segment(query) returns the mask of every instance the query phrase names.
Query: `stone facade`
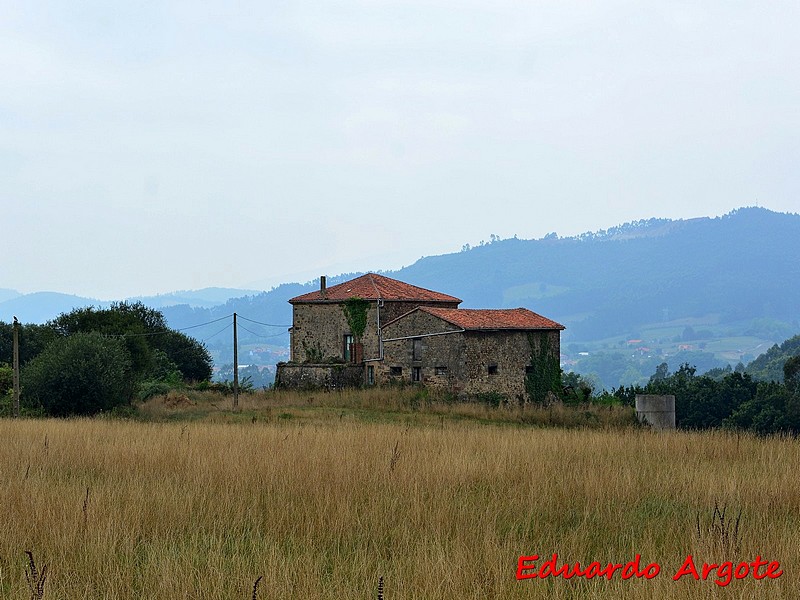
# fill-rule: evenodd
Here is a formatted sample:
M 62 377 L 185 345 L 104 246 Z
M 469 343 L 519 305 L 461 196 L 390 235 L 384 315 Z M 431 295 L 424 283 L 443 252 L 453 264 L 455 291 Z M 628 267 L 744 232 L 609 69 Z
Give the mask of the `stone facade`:
M 525 400 L 525 379 L 531 362 L 532 344 L 537 351 L 545 337 L 550 354 L 558 359 L 560 352 L 560 330 L 465 330 L 423 311 L 416 311 L 384 327 L 384 360 L 366 364 L 374 364 L 376 384 L 394 381 L 417 382 L 428 386 L 447 390 L 459 396 L 472 396 L 477 394 L 495 392 L 503 395 L 510 399 Z
M 291 332 L 291 363 L 322 362 L 328 360 L 339 360 L 347 362 L 348 354 L 345 344 L 345 337 L 351 334 L 341 303 L 302 303 L 293 305 L 293 324 Z M 370 301 L 367 313 L 367 326 L 361 341 L 363 345 L 363 359 L 369 360 L 380 356 L 380 331 L 379 326 L 395 319 L 419 306 L 444 306 L 456 309 L 457 303 L 442 303 L 399 301 Z

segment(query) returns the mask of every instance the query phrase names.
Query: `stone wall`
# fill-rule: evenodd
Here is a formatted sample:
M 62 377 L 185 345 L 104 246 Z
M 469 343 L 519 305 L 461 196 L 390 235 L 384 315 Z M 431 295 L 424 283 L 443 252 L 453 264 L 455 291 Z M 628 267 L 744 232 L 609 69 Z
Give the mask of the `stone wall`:
M 275 388 L 282 389 L 339 389 L 351 387 L 358 387 L 363 384 L 364 372 L 363 366 L 359 365 L 331 364 L 306 364 L 278 363 L 275 381 Z
M 413 382 L 414 368 L 419 368 L 420 383 L 433 387 L 445 389 L 459 395 L 463 390 L 465 378 L 464 361 L 464 337 L 458 328 L 447 322 L 428 313 L 418 311 L 384 328 L 384 361 L 372 363 L 376 371 L 376 384 L 396 381 Z M 414 340 L 408 336 L 423 336 L 418 339 L 416 359 L 414 353 Z M 402 369 L 401 373 L 393 375 L 393 370 Z M 394 338 L 410 338 L 389 341 Z M 441 335 L 428 335 L 434 333 Z
M 543 338 L 548 338 L 550 353 L 558 360 L 560 352 L 560 336 L 558 331 L 497 330 L 498 331 L 469 331 L 465 333 L 466 347 L 466 375 L 465 392 L 470 395 L 492 392 L 503 394 L 509 399 L 521 401 L 526 399 L 527 395 L 525 389 L 526 369 L 531 363 L 532 343 L 538 349 Z
M 349 330 L 345 316 L 340 304 L 294 304 L 293 309 L 293 323 L 291 335 L 291 361 L 296 363 L 317 362 L 332 359 L 342 360 L 344 356 L 344 336 Z
M 291 335 L 291 361 L 298 363 L 308 362 L 309 358 L 307 350 L 313 353 L 311 360 L 344 359 L 344 336 L 351 333 L 341 303 L 298 303 L 293 306 L 293 325 Z M 364 359 L 378 358 L 379 354 L 378 310 L 377 302 L 371 301 L 368 309 L 367 318 L 367 326 L 362 339 Z M 419 306 L 425 305 L 452 308 L 458 307 L 456 303 L 431 303 L 386 301 L 380 311 L 380 323 L 383 325 Z
M 399 381 L 410 383 L 414 381 L 414 369 L 418 367 L 419 381 L 427 386 L 444 389 L 461 396 L 495 392 L 505 395 L 509 400 L 524 400 L 526 396 L 525 385 L 526 369 L 531 363 L 532 344 L 538 349 L 543 339 L 547 338 L 551 355 L 558 359 L 560 352 L 560 331 L 493 330 L 460 332 L 456 326 L 425 312 L 415 312 L 384 328 L 384 361 L 367 363 L 374 367 L 376 383 Z M 418 336 L 416 357 L 413 336 Z M 408 338 L 389 342 L 393 338 Z

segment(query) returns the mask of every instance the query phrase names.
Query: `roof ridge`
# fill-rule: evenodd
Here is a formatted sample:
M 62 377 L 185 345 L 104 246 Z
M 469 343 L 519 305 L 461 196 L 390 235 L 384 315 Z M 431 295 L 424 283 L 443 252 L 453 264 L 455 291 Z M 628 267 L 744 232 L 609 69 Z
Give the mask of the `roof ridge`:
M 376 300 L 433 302 L 456 304 L 462 302 L 459 298 L 375 273 L 369 272 L 347 281 L 328 287 L 324 295 L 318 290 L 306 293 L 290 299 L 289 303 L 314 303 L 339 302 L 345 300 L 347 296 L 358 295 L 367 299 Z
M 378 299 L 382 299 L 382 295 L 380 290 L 377 285 L 374 278 L 375 273 L 369 272 L 367 274 L 374 289 L 378 298 Z

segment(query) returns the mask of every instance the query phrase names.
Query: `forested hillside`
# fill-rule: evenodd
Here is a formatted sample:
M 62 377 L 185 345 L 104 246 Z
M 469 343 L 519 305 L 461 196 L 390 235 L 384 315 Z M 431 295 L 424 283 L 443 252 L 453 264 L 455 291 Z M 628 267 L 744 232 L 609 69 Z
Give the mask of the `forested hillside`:
M 526 307 L 564 324 L 562 359 L 565 369 L 595 376 L 596 385 L 607 387 L 645 382 L 658 364 L 666 360 L 673 370 L 685 362 L 697 366 L 699 372 L 740 362 L 747 364 L 776 344 L 800 333 L 800 215 L 777 213 L 761 208 L 742 208 L 720 218 L 677 220 L 653 219 L 626 224 L 607 230 L 562 239 L 554 233 L 537 240 L 490 238 L 490 242 L 447 255 L 424 257 L 408 267 L 384 274 L 417 285 L 461 297 L 465 308 Z M 316 288 L 317 281 L 304 284 L 287 283 L 265 292 L 245 296 L 212 306 L 188 302 L 160 308 L 171 327 L 184 330 L 208 345 L 218 367 L 232 361 L 232 337 L 221 320 L 235 312 L 247 318 L 239 332 L 240 362 L 269 365 L 285 357 L 292 314 L 288 299 Z M 0 309 L 18 307 L 26 297 L 16 297 L 0 303 Z M 358 274 L 328 275 L 329 286 Z M 4 310 L 0 320 L 10 321 L 11 313 Z M 190 293 L 173 294 L 176 299 L 190 297 Z M 66 309 L 61 305 L 48 319 Z M 164 305 L 169 295 L 159 298 Z

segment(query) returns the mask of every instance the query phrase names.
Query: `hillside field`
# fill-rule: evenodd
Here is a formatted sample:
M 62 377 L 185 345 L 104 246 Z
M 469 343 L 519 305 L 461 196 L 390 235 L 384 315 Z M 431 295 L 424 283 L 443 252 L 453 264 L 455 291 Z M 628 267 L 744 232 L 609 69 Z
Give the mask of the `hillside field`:
M 145 410 L 149 420 L 0 420 L 0 504 L 4 512 L 0 534 L 0 598 L 31 598 L 25 573 L 30 550 L 40 571 L 47 565 L 43 599 L 325 599 L 376 598 L 382 576 L 385 600 L 457 598 L 793 598 L 800 594 L 800 557 L 796 540 L 800 525 L 800 442 L 786 438 L 763 439 L 723 432 L 658 434 L 635 426 L 560 429 L 528 426 L 499 408 L 389 407 L 377 412 L 368 401 L 338 407 L 335 398 L 296 401 L 286 397 L 269 406 L 260 398 L 244 398 L 241 413 L 216 405 L 204 411 L 187 398 L 154 399 Z M 654 578 L 556 578 L 516 580 L 519 556 L 537 554 L 549 559 L 554 552 L 564 562 L 626 563 L 641 555 L 641 567 L 653 562 L 661 567 Z M 721 587 L 712 580 L 671 579 L 689 554 L 701 563 L 780 561 L 781 577 L 756 580 L 751 574 Z

